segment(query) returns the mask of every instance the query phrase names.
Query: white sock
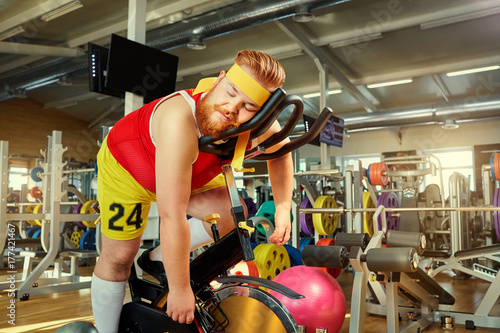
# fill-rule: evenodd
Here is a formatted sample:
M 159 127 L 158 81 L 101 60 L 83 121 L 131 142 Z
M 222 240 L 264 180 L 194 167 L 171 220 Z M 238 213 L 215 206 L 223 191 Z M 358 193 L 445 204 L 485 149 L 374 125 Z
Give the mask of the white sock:
M 191 237 L 190 242 L 191 245 L 190 250 L 193 251 L 200 248 L 213 242 L 213 238 L 209 235 L 204 227 L 204 224 L 202 220 L 192 217 L 188 220 L 190 227 L 190 233 Z
M 150 260 L 155 261 L 162 261 L 161 247 L 159 246 L 156 247 L 156 248 L 151 251 L 150 250 L 149 256 Z
M 209 235 L 203 225 L 204 223 L 199 219 L 192 217 L 188 220 L 190 228 L 190 236 L 191 234 L 190 242 L 191 246 L 190 250 L 193 251 L 204 246 L 212 243 L 213 241 L 212 237 Z M 162 261 L 162 257 L 160 245 L 150 252 L 150 260 L 155 261 Z
M 93 273 L 91 283 L 91 296 L 92 308 L 96 326 L 99 333 L 118 333 L 119 321 L 125 295 L 125 289 L 128 281 L 115 282 L 102 280 Z

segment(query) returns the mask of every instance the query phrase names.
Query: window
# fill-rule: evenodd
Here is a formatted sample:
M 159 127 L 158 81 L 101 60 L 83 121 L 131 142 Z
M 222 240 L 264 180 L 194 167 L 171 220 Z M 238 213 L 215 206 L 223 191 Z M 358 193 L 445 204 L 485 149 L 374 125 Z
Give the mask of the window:
M 443 182 L 443 189 L 446 201 L 449 195 L 449 179 L 454 172 L 457 172 L 468 178 L 470 177 L 469 186 L 471 190 L 474 190 L 475 186 L 473 164 L 473 155 L 472 150 L 469 149 L 465 150 L 441 151 L 429 151 L 422 153 L 435 156 L 441 163 Z M 436 184 L 441 188 L 438 166 L 436 166 L 436 176 L 426 175 L 423 182 L 424 188 L 421 190 L 425 190 L 425 187 L 430 184 Z
M 10 167 L 9 176 L 9 188 L 11 188 L 14 190 L 21 190 L 23 184 L 28 184 L 28 178 L 26 175 L 28 172 L 28 168 L 20 167 Z
M 367 169 L 370 164 L 380 162 L 381 160 L 380 156 L 378 154 L 376 155 L 370 155 L 356 156 L 352 156 L 342 157 L 342 172 L 348 166 L 352 165 L 356 162 L 354 161 L 360 160 L 363 168 Z

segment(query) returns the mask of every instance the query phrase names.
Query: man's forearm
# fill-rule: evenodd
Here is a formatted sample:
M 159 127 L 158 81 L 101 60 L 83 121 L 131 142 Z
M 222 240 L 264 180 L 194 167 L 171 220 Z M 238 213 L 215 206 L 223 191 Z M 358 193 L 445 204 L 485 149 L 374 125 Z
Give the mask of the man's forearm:
M 278 158 L 268 161 L 268 168 L 276 209 L 281 211 L 284 210 L 290 212 L 293 189 L 293 161 L 290 153 Z
M 164 266 L 170 288 L 187 288 L 190 286 L 189 263 L 190 245 L 189 247 L 190 240 L 189 229 L 187 221 L 171 221 L 174 223 L 169 223 L 166 221 L 162 221 L 160 233 L 161 243 L 161 248 Z

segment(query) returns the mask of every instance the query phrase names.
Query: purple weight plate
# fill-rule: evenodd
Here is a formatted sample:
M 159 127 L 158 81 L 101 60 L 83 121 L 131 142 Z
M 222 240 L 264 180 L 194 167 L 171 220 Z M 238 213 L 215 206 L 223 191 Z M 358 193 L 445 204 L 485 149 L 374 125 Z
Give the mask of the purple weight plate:
M 394 192 L 383 192 L 380 196 L 377 202 L 377 206 L 382 205 L 387 208 L 399 208 L 399 202 Z M 393 212 L 387 212 L 386 215 L 387 226 L 387 230 L 399 230 L 400 224 L 400 219 L 397 215 L 393 216 Z M 382 219 L 379 215 L 378 222 L 379 230 L 382 230 Z
M 312 214 L 300 214 L 300 220 L 301 230 L 305 233 L 309 235 L 314 235 L 314 227 L 312 218 Z M 300 207 L 301 209 L 308 208 L 312 208 L 312 205 L 307 197 L 301 202 Z
M 80 214 L 81 209 L 83 205 L 80 201 L 78 204 L 79 205 L 74 206 L 73 209 L 73 214 Z M 86 227 L 81 221 L 75 221 L 75 224 L 83 228 L 87 228 Z
M 495 230 L 497 237 L 497 239 L 500 243 L 500 211 L 495 211 L 493 213 L 493 217 Z M 498 189 L 495 189 L 493 201 L 493 206 L 498 207 L 500 207 L 500 188 L 496 188 Z

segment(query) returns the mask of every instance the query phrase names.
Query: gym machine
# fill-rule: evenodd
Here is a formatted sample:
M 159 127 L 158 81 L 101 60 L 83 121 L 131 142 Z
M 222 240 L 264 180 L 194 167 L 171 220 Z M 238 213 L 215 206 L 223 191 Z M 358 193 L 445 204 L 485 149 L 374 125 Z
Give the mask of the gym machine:
M 90 277 L 78 276 L 78 265 L 79 259 L 88 259 L 97 257 L 97 252 L 87 250 L 83 251 L 74 249 L 63 251 L 65 243 L 61 241 L 61 233 L 65 222 L 88 221 L 94 221 L 98 218 L 99 214 L 77 214 L 61 213 L 62 199 L 68 194 L 62 185 L 65 181 L 63 155 L 67 148 L 62 147 L 62 132 L 53 130 L 52 136 L 48 136 L 44 168 L 49 171 L 44 175 L 45 179 L 43 186 L 43 211 L 36 213 L 15 213 L 7 214 L 7 204 L 5 199 L 6 189 L 2 186 L 0 201 L 0 241 L 5 242 L 8 221 L 35 220 L 41 220 L 40 244 L 45 251 L 39 254 L 35 251 L 22 251 L 21 255 L 25 256 L 23 273 L 16 274 L 16 282 L 18 286 L 15 295 L 21 300 L 28 300 L 30 296 L 81 289 L 90 287 Z M 2 163 L 2 184 L 8 184 L 7 179 L 7 164 Z M 6 145 L 2 143 L 2 160 L 7 158 Z M 9 251 L 16 246 L 24 246 L 23 242 L 15 239 L 15 244 Z M 36 267 L 32 269 L 33 260 L 40 260 Z M 65 263 L 66 259 L 70 259 L 70 268 Z M 54 265 L 54 270 L 48 270 L 50 265 Z M 9 232 L 9 239 L 13 238 Z M 63 271 L 67 269 L 69 273 Z
M 387 230 L 386 212 L 409 212 L 441 210 L 451 212 L 468 212 L 480 210 L 494 212 L 498 212 L 500 208 L 496 207 L 390 208 L 379 206 L 375 211 L 373 218 L 374 234 L 368 241 L 368 234 L 337 234 L 334 246 L 313 248 L 304 247 L 302 257 L 306 265 L 316 265 L 314 261 L 323 258 L 320 267 L 343 268 L 350 262 L 355 273 L 351 303 L 351 312 L 350 331 L 363 332 L 364 316 L 369 313 L 387 316 L 388 332 L 417 332 L 444 318 L 453 318 L 455 323 L 473 327 L 477 326 L 495 328 L 500 327 L 500 317 L 489 315 L 495 303 L 500 298 L 500 275 L 496 272 L 490 275 L 488 280 L 491 284 L 474 313 L 466 313 L 449 310 L 454 303 L 454 297 L 438 284 L 429 274 L 418 267 L 418 256 L 423 255 L 426 241 L 423 234 L 403 231 Z M 459 261 L 482 257 L 499 262 L 500 244 L 490 246 L 459 251 L 454 256 L 457 261 L 456 268 L 470 274 L 478 275 L 476 271 L 464 268 Z M 301 213 L 347 213 L 347 208 L 330 208 L 316 209 L 301 209 Z M 392 246 L 404 246 L 414 246 L 414 251 L 401 249 L 389 253 Z M 407 324 L 399 329 L 399 315 L 408 318 Z M 349 209 L 353 212 L 367 212 L 375 209 Z M 375 288 L 381 282 L 385 283 L 385 291 Z M 378 215 L 382 221 L 382 229 L 378 230 Z M 373 298 L 367 298 L 368 289 L 372 292 Z M 386 243 L 387 249 L 381 248 Z M 315 255 L 310 252 L 315 251 Z

